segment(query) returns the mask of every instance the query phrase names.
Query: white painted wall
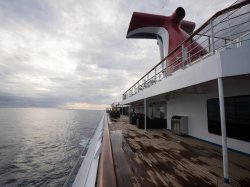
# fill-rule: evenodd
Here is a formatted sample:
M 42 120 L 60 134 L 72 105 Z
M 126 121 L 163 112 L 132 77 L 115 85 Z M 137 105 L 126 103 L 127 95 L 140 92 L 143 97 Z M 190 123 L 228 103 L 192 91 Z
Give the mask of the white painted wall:
M 250 45 L 244 45 L 246 46 L 242 47 L 231 49 L 224 51 L 221 52 L 221 57 L 222 75 L 223 77 L 239 75 L 240 74 L 249 74 L 250 66 Z
M 217 135 L 211 134 L 208 131 L 207 113 L 207 109 L 206 105 L 207 99 L 214 98 L 218 98 L 217 81 L 212 85 L 214 86 L 209 87 L 206 94 L 191 94 L 185 93 L 181 94 L 181 93 L 176 94 L 175 98 L 168 101 L 167 106 L 167 128 L 171 130 L 171 117 L 174 115 L 188 116 L 188 121 L 189 129 L 188 134 L 195 137 L 214 143 L 221 145 L 221 137 Z M 229 96 L 245 95 L 250 94 L 250 85 L 250 80 L 238 79 L 232 79 L 228 80 L 224 80 L 224 92 L 226 97 Z M 228 147 L 236 150 L 250 154 L 250 143 L 230 138 L 228 138 Z

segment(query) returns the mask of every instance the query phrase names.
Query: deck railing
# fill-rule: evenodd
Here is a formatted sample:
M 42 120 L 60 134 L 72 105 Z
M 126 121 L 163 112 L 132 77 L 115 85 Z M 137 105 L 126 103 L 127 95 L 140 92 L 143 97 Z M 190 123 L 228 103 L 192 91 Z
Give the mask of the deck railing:
M 96 128 L 92 136 L 89 140 L 89 141 L 82 151 L 79 157 L 66 180 L 63 186 L 64 187 L 78 187 L 93 186 L 95 185 L 97 172 L 100 153 L 102 140 L 103 130 L 104 125 L 108 122 L 106 113 L 104 113 L 100 122 Z
M 250 4 L 249 0 L 243 0 L 225 9 L 218 12 L 213 16 L 175 49 L 172 51 L 162 60 L 148 72 L 138 81 L 126 91 L 123 95 L 122 99 L 125 100 L 130 97 L 151 86 L 170 76 L 176 71 L 180 69 L 184 69 L 193 64 L 198 62 L 203 59 L 214 54 L 219 51 L 237 47 L 247 44 L 250 44 Z

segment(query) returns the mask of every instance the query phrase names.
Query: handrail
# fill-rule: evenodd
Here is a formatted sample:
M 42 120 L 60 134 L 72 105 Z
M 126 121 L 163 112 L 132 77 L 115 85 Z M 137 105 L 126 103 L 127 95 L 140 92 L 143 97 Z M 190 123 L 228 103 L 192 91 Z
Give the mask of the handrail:
M 67 177 L 66 181 L 64 183 L 63 187 L 67 187 L 72 186 L 73 182 L 74 182 L 75 178 L 80 166 L 82 163 L 85 157 L 91 142 L 91 141 L 93 138 L 98 127 L 101 125 L 102 120 L 102 118 L 98 124 L 100 124 L 96 126 L 92 134 L 87 143 L 81 152 L 79 157 L 78 157 L 77 161 L 71 170 L 70 174 Z
M 250 2 L 246 0 L 239 3 L 235 4 L 216 13 L 191 35 L 178 46 L 174 49 L 165 57 L 158 63 L 152 68 L 126 91 L 123 94 L 123 101 L 125 96 L 134 89 L 138 89 L 138 93 L 140 90 L 140 82 L 145 81 L 145 80 L 149 75 L 155 71 L 155 75 L 153 76 L 156 80 L 156 75 L 164 71 L 167 72 L 168 68 L 172 66 L 172 70 L 174 64 L 179 63 L 184 60 L 182 55 L 179 59 L 179 56 L 183 52 L 179 52 L 178 55 L 174 54 L 180 50 L 184 45 L 187 50 L 188 55 L 190 55 L 191 50 L 195 52 L 189 56 L 187 57 L 188 63 L 198 59 L 194 55 L 199 55 L 195 49 L 197 46 L 192 49 L 191 45 L 196 45 L 197 40 L 202 37 L 205 36 L 209 39 L 205 39 L 202 43 L 199 43 L 200 45 L 207 41 L 209 43 L 207 44 L 205 49 L 208 49 L 208 52 L 211 52 L 210 45 L 210 37 L 207 33 L 207 35 L 203 35 L 211 30 L 211 28 L 208 28 L 201 36 L 200 32 L 208 26 L 210 26 L 211 22 L 213 22 L 220 16 L 225 14 L 231 11 L 235 10 L 235 12 L 231 13 L 231 15 L 227 16 L 218 22 L 214 27 L 226 21 L 225 19 L 229 18 L 230 16 L 236 12 L 242 7 L 249 4 Z M 167 60 L 171 62 L 173 62 L 164 69 L 162 67 L 162 71 L 157 73 L 156 72 L 157 67 L 158 67 L 163 64 Z M 247 12 L 240 15 L 235 16 L 232 18 L 236 18 L 246 14 L 249 12 Z M 225 38 L 224 37 L 224 42 L 227 43 L 227 41 L 231 41 L 231 39 Z M 219 39 L 220 39 L 220 37 L 214 36 L 214 38 Z M 195 59 L 190 61 L 189 57 L 193 58 Z M 199 36 L 199 38 L 197 39 L 193 39 L 197 36 Z M 147 79 L 146 83 L 150 80 L 152 79 Z M 242 33 L 246 33 L 247 30 L 246 30 Z M 187 48 L 191 47 L 191 49 Z M 168 58 L 171 57 L 171 59 Z
M 104 126 L 103 139 L 101 155 L 99 163 L 98 174 L 97 180 L 96 187 L 115 187 L 117 186 L 116 179 L 114 164 L 112 155 L 112 151 L 110 139 L 109 129 L 108 124 L 110 122 L 106 122 Z
M 86 155 L 77 174 L 73 184 L 73 187 L 94 187 L 96 182 L 96 178 L 97 174 L 99 159 L 102 144 L 103 128 L 104 126 L 107 122 L 106 118 L 106 114 L 105 112 L 98 126 L 92 139 Z

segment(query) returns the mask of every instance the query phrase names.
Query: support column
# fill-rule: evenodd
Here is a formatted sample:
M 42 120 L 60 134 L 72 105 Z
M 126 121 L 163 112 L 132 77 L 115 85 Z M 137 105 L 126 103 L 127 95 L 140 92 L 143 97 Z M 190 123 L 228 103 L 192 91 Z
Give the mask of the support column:
M 129 117 L 129 124 L 131 120 L 130 119 L 130 112 L 131 108 L 130 107 L 130 102 L 129 105 L 129 109 L 128 113 Z
M 230 184 L 229 183 L 228 164 L 228 160 L 227 143 L 226 126 L 225 114 L 224 101 L 223 85 L 222 78 L 220 77 L 218 78 L 218 82 L 219 100 L 220 112 L 221 126 L 221 130 L 222 144 L 223 162 L 224 179 L 224 183 Z
M 122 114 L 123 116 L 123 111 L 124 107 L 123 109 L 123 103 L 122 106 Z
M 166 129 L 168 129 L 168 124 L 167 123 L 168 119 L 167 106 L 167 102 L 169 101 L 166 100 L 165 112 L 166 118 Z
M 144 128 L 146 133 L 147 126 L 145 125 L 147 125 L 146 122 L 146 97 L 144 100 Z

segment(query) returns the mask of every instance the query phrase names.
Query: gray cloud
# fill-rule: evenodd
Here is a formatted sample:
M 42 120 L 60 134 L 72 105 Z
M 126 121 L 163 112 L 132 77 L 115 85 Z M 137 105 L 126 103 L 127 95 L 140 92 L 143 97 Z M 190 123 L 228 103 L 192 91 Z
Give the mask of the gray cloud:
M 175 8 L 182 5 L 186 10 L 186 19 L 195 21 L 199 25 L 218 10 L 231 4 L 234 0 L 227 1 L 219 0 L 196 1 L 184 0 L 180 1 L 168 0 L 148 0 L 142 1 L 124 0 L 112 1 L 114 0 L 75 1 L 62 0 L 58 1 L 38 0 L 31 1 L 27 0 L 1 0 L 0 5 L 0 19 L 4 20 L 0 24 L 0 107 L 51 107 L 72 106 L 76 103 L 82 103 L 86 106 L 108 105 L 114 101 L 119 101 L 123 92 L 125 91 L 159 61 L 159 52 L 155 40 L 129 40 L 125 38 L 131 16 L 134 11 L 168 15 L 172 13 Z M 216 7 L 212 6 L 216 2 Z
M 1 11 L 0 16 L 1 20 L 6 20 L 1 22 L 1 26 L 4 26 L 5 28 L 14 29 L 17 27 L 28 26 L 33 26 L 42 29 L 44 28 L 47 29 L 52 26 L 56 18 L 56 14 L 53 10 L 51 6 L 50 1 L 45 0 L 43 1 L 36 0 L 32 1 L 26 0 L 10 0 L 12 1 L 2 0 L 4 1 L 0 1 L 0 7 Z

